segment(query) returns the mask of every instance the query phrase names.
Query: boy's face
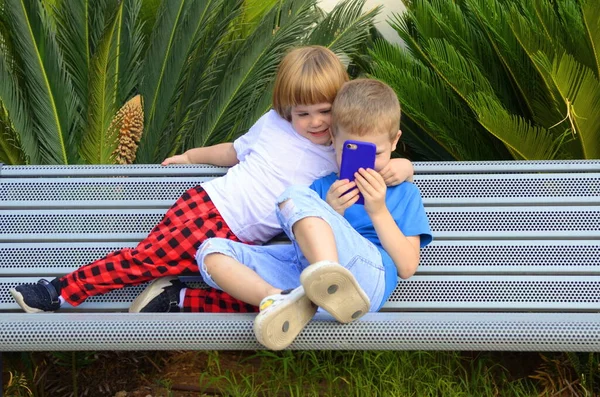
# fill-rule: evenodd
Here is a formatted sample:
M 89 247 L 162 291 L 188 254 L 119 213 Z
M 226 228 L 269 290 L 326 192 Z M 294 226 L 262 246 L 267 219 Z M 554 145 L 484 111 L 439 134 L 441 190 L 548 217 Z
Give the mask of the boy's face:
M 341 158 L 343 149 L 343 145 L 346 140 L 352 140 L 372 143 L 376 145 L 376 150 L 375 171 L 379 172 L 388 164 L 391 158 L 391 154 L 396 148 L 396 146 L 401 134 L 400 130 L 398 131 L 394 140 L 390 142 L 390 136 L 388 132 L 374 132 L 365 136 L 358 136 L 339 128 L 336 137 L 332 136 L 334 148 L 335 148 L 337 164 L 339 169 L 341 162 Z
M 329 126 L 331 122 L 331 103 L 321 103 L 312 105 L 300 105 L 292 107 L 291 112 L 291 122 L 294 129 L 298 134 L 310 140 L 312 143 L 320 145 L 329 145 L 331 141 Z

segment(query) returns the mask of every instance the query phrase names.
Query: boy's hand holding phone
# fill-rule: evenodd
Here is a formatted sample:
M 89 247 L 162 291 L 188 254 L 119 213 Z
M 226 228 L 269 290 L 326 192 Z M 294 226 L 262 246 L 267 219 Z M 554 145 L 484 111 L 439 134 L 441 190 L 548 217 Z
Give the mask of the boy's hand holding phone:
M 352 182 L 347 179 L 341 179 L 332 184 L 326 196 L 326 202 L 339 214 L 343 216 L 346 209 L 348 208 L 357 202 L 359 198 L 359 191 L 356 187 L 356 183 Z
M 358 189 L 364 198 L 364 204 L 365 210 L 371 217 L 378 214 L 382 211 L 387 210 L 385 201 L 387 188 L 386 184 L 382 176 L 376 171 L 372 169 L 368 169 L 360 168 L 358 172 L 355 175 L 355 181 Z

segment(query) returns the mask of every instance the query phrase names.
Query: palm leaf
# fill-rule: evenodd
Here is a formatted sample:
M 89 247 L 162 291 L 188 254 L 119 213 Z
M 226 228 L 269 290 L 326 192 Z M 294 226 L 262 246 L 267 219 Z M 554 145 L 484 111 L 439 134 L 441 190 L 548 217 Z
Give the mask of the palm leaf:
M 58 26 L 57 33 L 57 38 L 63 54 L 66 67 L 71 76 L 73 84 L 74 91 L 79 100 L 80 107 L 80 114 L 84 115 L 87 114 L 88 95 L 88 82 L 90 66 L 90 61 L 92 54 L 90 47 L 90 27 L 89 25 L 91 20 L 90 11 L 92 0 L 74 0 L 67 2 L 61 2 L 55 10 L 56 21 Z M 79 130 L 83 130 L 83 120 L 80 124 Z
M 139 26 L 136 22 L 141 2 L 137 0 L 126 0 L 120 3 L 112 20 L 106 28 L 96 52 L 91 61 L 90 88 L 90 99 L 88 115 L 88 124 L 80 149 L 82 156 L 89 164 L 105 164 L 111 162 L 111 155 L 117 145 L 116 138 L 109 127 L 111 122 L 119 109 L 130 94 L 137 80 L 139 69 L 136 65 L 141 51 L 141 44 Z
M 228 71 L 227 77 L 218 88 L 211 100 L 211 105 L 195 123 L 194 146 L 202 146 L 230 139 L 248 128 L 249 124 L 255 121 L 250 118 L 275 75 L 277 67 L 284 53 L 299 41 L 306 33 L 313 20 L 314 12 L 314 0 L 287 0 L 280 3 L 279 7 L 266 15 L 251 36 L 234 48 L 234 54 L 228 62 L 233 69 Z
M 21 163 L 21 159 L 25 158 L 34 163 L 39 163 L 40 160 L 37 139 L 33 133 L 31 127 L 31 121 L 27 107 L 19 88 L 18 78 L 12 71 L 6 58 L 8 49 L 5 47 L 0 47 L 0 112 L 1 114 L 0 129 L 2 129 L 0 136 L 0 152 L 2 152 L 2 161 L 11 164 Z M 17 153 L 22 151 L 22 155 Z
M 281 2 L 281 0 L 244 0 L 241 17 L 238 22 L 241 26 L 241 37 L 244 38 L 249 36 L 267 13 L 275 7 L 277 3 Z
M 566 53 L 555 59 L 551 66 L 541 58 L 540 61 L 548 70 L 553 81 L 559 91 L 567 109 L 565 116 L 571 129 L 583 158 L 590 159 L 600 159 L 600 82 L 596 77 L 594 72 L 575 60 L 573 56 Z
M 54 33 L 46 12 L 36 0 L 11 0 L 7 5 L 10 26 L 16 49 L 19 53 L 22 63 L 26 93 L 26 99 L 29 103 L 33 120 L 32 128 L 39 142 L 40 150 L 40 162 L 54 164 L 64 164 L 75 163 L 79 161 L 77 152 L 71 143 L 71 133 L 74 127 L 74 111 L 77 104 L 71 84 L 65 71 Z
M 181 148 L 180 146 L 190 142 L 191 137 L 194 133 L 194 124 L 199 116 L 204 112 L 207 106 L 211 106 L 210 100 L 222 79 L 226 78 L 226 73 L 230 66 L 229 58 L 233 44 L 230 38 L 237 36 L 241 30 L 239 22 L 242 17 L 242 2 L 226 1 L 212 4 L 210 9 L 202 26 L 202 30 L 198 32 L 195 43 L 192 44 L 193 52 L 184 76 L 181 81 L 181 94 L 177 102 L 171 130 L 167 132 L 169 144 L 164 146 L 170 150 L 165 154 L 170 155 Z
M 183 0 L 164 2 L 161 6 L 146 55 L 143 68 L 144 80 L 140 90 L 144 99 L 145 109 L 145 131 L 138 152 L 138 162 L 155 162 L 161 160 L 162 155 L 157 150 L 156 142 L 162 140 L 173 113 L 173 105 L 180 94 L 180 82 L 185 74 L 187 62 L 193 50 L 192 46 L 196 41 L 197 32 L 201 30 L 212 1 L 194 2 Z
M 582 7 L 582 13 L 583 23 L 585 27 L 585 36 L 589 43 L 594 61 L 592 70 L 595 72 L 596 78 L 600 79 L 600 9 L 596 1 L 584 0 Z
M 344 54 L 347 56 L 351 56 L 355 55 L 360 43 L 364 42 L 369 37 L 369 29 L 373 26 L 374 20 L 377 15 L 381 10 L 381 6 L 372 9 L 365 13 L 361 13 L 366 0 L 347 0 L 337 4 L 335 8 L 321 21 L 316 26 L 308 37 L 305 43 L 320 45 L 327 47 L 337 54 Z
M 11 126 L 7 114 L 0 104 L 0 163 L 11 164 L 11 165 L 24 164 L 26 161 L 24 153 L 20 146 L 19 137 Z
M 470 102 L 473 108 L 477 113 L 479 121 L 484 128 L 503 142 L 518 159 L 531 160 L 544 160 L 555 159 L 559 151 L 562 140 L 554 138 L 553 134 L 543 127 L 537 126 L 525 119 L 508 113 L 495 98 L 482 93 L 476 93 L 470 96 Z
M 402 105 L 403 119 L 409 118 L 411 122 L 407 124 L 413 128 L 403 129 L 403 139 L 409 146 L 429 159 L 447 160 L 451 159 L 476 160 L 506 157 L 504 150 L 494 148 L 495 144 L 488 139 L 463 101 L 459 100 L 455 94 L 436 73 L 412 57 L 398 46 L 378 39 L 371 53 L 374 63 L 371 75 L 388 83 L 396 92 Z M 419 126 L 418 131 L 412 126 Z

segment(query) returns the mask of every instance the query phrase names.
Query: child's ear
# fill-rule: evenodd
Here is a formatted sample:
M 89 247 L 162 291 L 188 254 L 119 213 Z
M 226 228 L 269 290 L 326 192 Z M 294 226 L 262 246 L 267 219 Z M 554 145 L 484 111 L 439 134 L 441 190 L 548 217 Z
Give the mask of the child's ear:
M 396 148 L 398 142 L 401 136 L 402 132 L 401 130 L 398 130 L 397 134 L 392 143 L 392 150 L 393 152 Z

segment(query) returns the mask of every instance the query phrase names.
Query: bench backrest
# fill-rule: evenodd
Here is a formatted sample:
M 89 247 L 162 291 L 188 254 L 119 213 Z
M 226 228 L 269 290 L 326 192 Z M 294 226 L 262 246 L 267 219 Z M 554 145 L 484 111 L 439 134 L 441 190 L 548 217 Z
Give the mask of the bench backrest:
M 532 162 L 416 163 L 415 183 L 419 186 L 436 240 L 423 250 L 421 263 L 417 275 L 406 281 L 401 281 L 384 310 L 492 310 L 513 311 L 558 309 L 568 311 L 595 310 L 600 300 L 600 161 Z M 18 283 L 62 275 L 121 247 L 132 247 L 148 233 L 175 200 L 187 189 L 208 179 L 222 175 L 227 169 L 207 166 L 173 166 L 141 165 L 137 166 L 0 166 L 0 310 L 17 310 L 7 290 Z M 136 286 L 91 299 L 79 308 L 83 310 L 124 310 L 144 286 Z

